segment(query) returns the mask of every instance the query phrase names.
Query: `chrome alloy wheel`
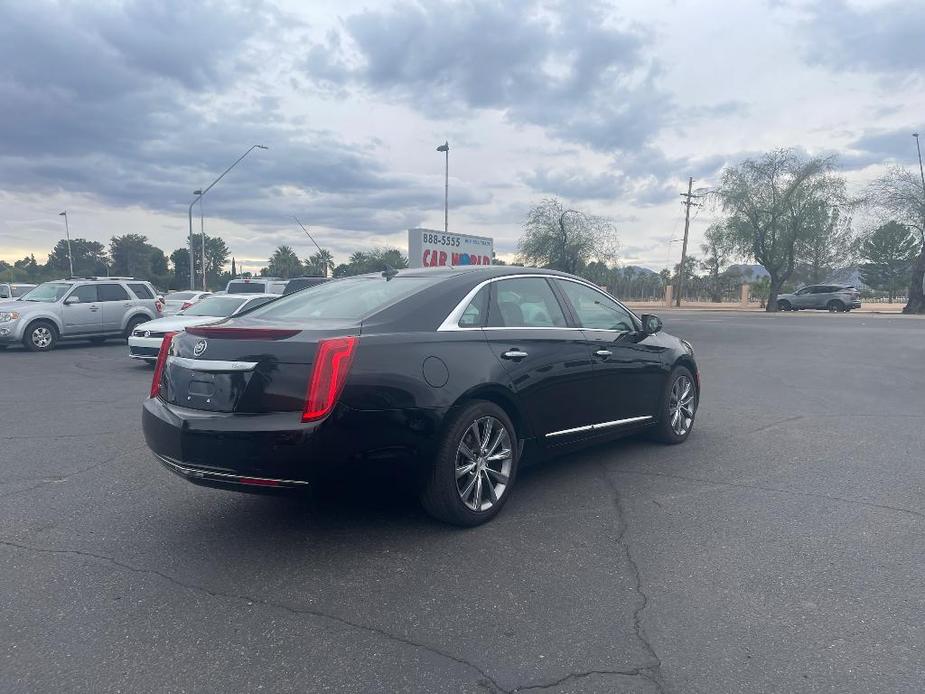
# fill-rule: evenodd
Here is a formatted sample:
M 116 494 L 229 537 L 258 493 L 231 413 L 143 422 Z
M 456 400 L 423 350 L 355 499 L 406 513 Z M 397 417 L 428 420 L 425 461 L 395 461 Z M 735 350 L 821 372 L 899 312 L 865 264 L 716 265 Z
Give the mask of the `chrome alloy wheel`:
M 668 412 L 672 430 L 676 436 L 683 436 L 688 433 L 692 425 L 695 411 L 695 388 L 690 378 L 686 375 L 681 375 L 675 380 L 670 392 Z
M 44 326 L 39 326 L 32 330 L 31 335 L 31 341 L 38 349 L 46 349 L 50 344 L 52 340 L 52 335 L 50 329 Z
M 455 464 L 456 485 L 460 498 L 467 507 L 474 511 L 485 511 L 491 508 L 503 495 L 509 483 L 513 457 L 510 434 L 500 420 L 490 416 L 485 416 L 477 419 L 466 429 L 458 446 Z

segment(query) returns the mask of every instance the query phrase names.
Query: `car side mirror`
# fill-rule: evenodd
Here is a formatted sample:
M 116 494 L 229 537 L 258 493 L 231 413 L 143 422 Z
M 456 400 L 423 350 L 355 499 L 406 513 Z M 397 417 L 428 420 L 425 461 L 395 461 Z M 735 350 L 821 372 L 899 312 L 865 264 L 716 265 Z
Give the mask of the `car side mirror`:
M 648 335 L 656 334 L 662 330 L 663 325 L 661 320 L 657 315 L 651 314 L 643 314 L 641 317 L 643 328 L 643 332 Z
M 69 296 L 64 300 L 64 304 L 66 305 L 70 305 L 80 303 L 80 298 L 76 296 Z

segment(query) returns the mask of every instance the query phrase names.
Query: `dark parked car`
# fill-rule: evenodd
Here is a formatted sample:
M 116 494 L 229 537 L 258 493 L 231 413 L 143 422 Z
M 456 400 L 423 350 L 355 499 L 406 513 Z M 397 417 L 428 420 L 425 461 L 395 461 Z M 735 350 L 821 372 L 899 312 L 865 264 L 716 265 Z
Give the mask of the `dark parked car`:
M 680 443 L 690 435 L 700 394 L 698 371 L 690 344 L 662 332 L 657 316 L 638 317 L 600 289 L 576 277 L 551 271 L 492 266 L 479 268 L 408 270 L 342 279 L 280 299 L 237 318 L 165 337 L 142 418 L 147 444 L 167 468 L 196 484 L 245 491 L 305 487 L 327 464 L 352 473 L 365 464 L 381 467 L 417 463 L 423 504 L 433 516 L 458 525 L 477 525 L 495 516 L 510 495 L 523 454 L 543 456 L 645 430 L 665 443 Z
M 293 278 L 288 281 L 282 295 L 288 295 L 306 288 L 313 287 L 328 281 L 328 278 L 319 276 L 313 276 L 309 277 L 301 277 Z
M 861 307 L 860 293 L 854 286 L 836 285 L 814 285 L 802 288 L 791 294 L 780 294 L 777 299 L 778 309 L 783 311 L 808 309 L 825 310 L 832 312 L 847 312 L 853 309 Z

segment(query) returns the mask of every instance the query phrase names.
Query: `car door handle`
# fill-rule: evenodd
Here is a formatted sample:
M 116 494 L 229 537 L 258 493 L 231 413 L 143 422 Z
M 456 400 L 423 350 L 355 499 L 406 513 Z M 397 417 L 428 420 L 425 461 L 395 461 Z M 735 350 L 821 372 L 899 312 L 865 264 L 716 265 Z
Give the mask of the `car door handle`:
M 528 356 L 528 353 L 523 351 L 518 348 L 512 348 L 507 351 L 500 356 L 505 359 L 517 360 L 522 359 Z
M 606 358 L 612 355 L 612 351 L 604 349 L 600 349 L 594 352 L 595 355 L 602 358 Z
M 91 312 L 95 312 L 99 310 L 99 307 L 97 306 L 90 306 L 89 309 Z

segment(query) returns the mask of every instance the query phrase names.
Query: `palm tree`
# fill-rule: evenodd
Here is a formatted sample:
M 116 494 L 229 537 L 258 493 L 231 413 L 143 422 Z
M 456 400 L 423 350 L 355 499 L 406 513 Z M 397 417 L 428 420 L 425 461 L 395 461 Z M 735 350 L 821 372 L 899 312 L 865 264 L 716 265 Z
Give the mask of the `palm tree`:
M 269 275 L 284 278 L 288 278 L 301 275 L 302 264 L 294 250 L 290 246 L 282 245 L 275 250 L 269 261 L 267 269 Z
M 333 256 L 328 250 L 320 250 L 316 253 L 311 255 L 305 262 L 305 270 L 307 274 L 327 277 L 329 272 L 333 272 L 335 265 Z

